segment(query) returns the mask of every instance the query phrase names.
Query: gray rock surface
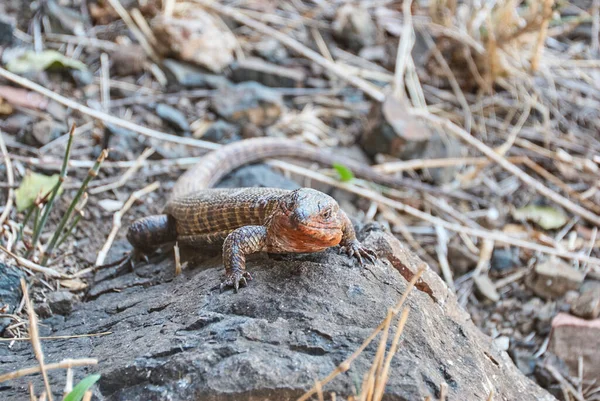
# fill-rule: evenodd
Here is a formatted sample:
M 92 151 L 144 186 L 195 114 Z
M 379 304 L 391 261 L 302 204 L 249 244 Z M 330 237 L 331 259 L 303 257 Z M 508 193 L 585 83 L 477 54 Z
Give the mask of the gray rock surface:
M 95 393 L 102 400 L 250 400 L 293 400 L 311 386 L 315 379 L 324 377 L 356 349 L 406 290 L 407 280 L 383 257 L 376 265 L 361 268 L 351 259 L 330 250 L 323 253 L 272 258 L 262 255 L 250 258 L 248 267 L 255 279 L 238 293 L 215 290 L 223 269 L 218 257 L 184 270 L 183 274 L 146 288 L 142 285 L 102 295 L 78 306 L 69 317 L 58 316 L 44 321 L 42 335 L 67 335 L 111 331 L 109 336 L 43 342 L 47 362 L 66 358 L 97 357 L 101 363 L 93 370 L 103 374 Z M 428 396 L 438 397 L 441 382 L 447 383 L 451 400 L 484 400 L 493 388 L 496 400 L 553 400 L 551 396 L 520 373 L 506 354 L 495 349 L 490 339 L 479 332 L 449 293 L 433 295 L 415 289 L 407 301 L 410 313 L 401 346 L 392 363 L 392 373 L 386 389 L 387 400 L 421 400 Z M 377 345 L 372 343 L 348 371 L 325 388 L 341 396 L 349 396 L 367 371 Z M 10 349 L 0 345 L 2 372 L 36 364 L 29 344 L 20 341 Z M 385 254 L 390 249 L 381 249 L 381 241 L 396 242 L 396 263 L 420 263 L 415 257 L 387 233 L 370 230 L 365 241 Z M 26 399 L 26 378 L 3 383 L 1 391 L 5 401 Z M 52 371 L 49 376 L 57 390 L 63 385 L 64 372 Z M 169 257 L 154 268 L 171 273 L 173 266 Z M 437 283 L 427 283 L 438 291 L 444 290 L 440 279 Z M 84 375 L 83 369 L 76 369 L 78 378 Z M 430 280 L 437 276 L 428 273 L 425 279 Z

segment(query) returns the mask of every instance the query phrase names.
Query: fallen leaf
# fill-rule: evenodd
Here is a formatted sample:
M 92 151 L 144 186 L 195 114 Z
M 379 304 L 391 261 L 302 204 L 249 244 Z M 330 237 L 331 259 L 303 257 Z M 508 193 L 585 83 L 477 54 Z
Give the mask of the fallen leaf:
M 333 167 L 337 172 L 339 176 L 340 181 L 345 182 L 346 182 L 350 181 L 354 179 L 354 175 L 350 169 L 344 165 L 337 163 L 333 163 Z
M 0 98 L 0 115 L 8 115 L 12 113 L 13 112 L 13 108 L 10 103 L 9 103 L 4 99 L 1 96 Z
M 81 280 L 81 279 L 76 278 L 74 279 L 66 279 L 60 280 L 60 283 L 62 287 L 67 288 L 72 291 L 80 291 L 88 287 L 86 283 Z
M 542 228 L 546 230 L 558 229 L 566 224 L 568 220 L 567 216 L 559 210 L 553 208 L 548 206 L 529 205 L 527 206 L 516 210 L 512 213 L 515 220 L 525 220 L 533 222 L 537 224 Z
M 50 192 L 59 181 L 59 175 L 57 174 L 49 176 L 32 172 L 28 172 L 23 179 L 19 187 L 15 192 L 15 197 L 17 209 L 19 212 L 27 209 L 32 205 L 33 205 L 38 195 L 44 196 Z M 59 193 L 62 192 L 62 187 Z
M 77 60 L 72 59 L 65 56 L 60 52 L 52 50 L 47 50 L 37 53 L 33 51 L 27 51 L 18 57 L 11 60 L 6 64 L 6 69 L 16 74 L 22 74 L 39 72 L 51 68 L 57 68 L 61 69 L 70 68 L 84 71 L 88 69 L 85 64 Z

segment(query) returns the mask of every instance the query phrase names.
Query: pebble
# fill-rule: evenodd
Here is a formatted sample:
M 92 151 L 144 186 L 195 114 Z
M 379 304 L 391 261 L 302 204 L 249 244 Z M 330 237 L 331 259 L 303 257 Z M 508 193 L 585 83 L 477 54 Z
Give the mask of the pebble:
M 56 291 L 51 293 L 47 297 L 47 302 L 51 310 L 54 314 L 65 315 L 70 314 L 73 308 L 73 304 L 75 300 L 75 296 L 71 292 L 65 291 Z
M 549 346 L 549 350 L 564 361 L 569 368 L 572 376 L 578 377 L 578 370 L 579 358 L 582 358 L 584 368 L 582 377 L 586 380 L 592 380 L 600 377 L 600 319 L 589 320 L 581 319 L 565 313 L 559 313 L 552 321 L 552 329 Z
M 211 107 L 221 117 L 230 122 L 241 126 L 250 123 L 260 127 L 266 127 L 278 120 L 283 108 L 282 98 L 280 94 L 273 90 L 256 82 L 245 82 L 233 86 L 220 89 L 218 94 L 211 98 Z
M 217 120 L 210 126 L 202 136 L 202 139 L 207 140 L 212 142 L 224 144 L 237 141 L 241 139 L 240 131 L 240 127 L 236 125 L 227 122 L 223 120 Z
M 533 269 L 525 281 L 529 288 L 537 295 L 545 299 L 555 299 L 564 295 L 570 290 L 578 290 L 584 280 L 584 276 L 583 272 L 574 269 L 569 265 L 557 259 L 553 259 L 539 264 Z
M 375 43 L 377 36 L 377 28 L 368 10 L 368 9 L 350 4 L 346 4 L 338 9 L 337 13 L 332 25 L 335 38 L 346 46 L 352 50 L 357 51 L 366 46 L 371 46 Z
M 575 301 L 572 305 L 570 310 L 573 315 L 586 319 L 597 319 L 600 315 L 600 284 L 599 286 L 593 287 L 582 293 Z
M 176 129 L 181 132 L 190 132 L 190 126 L 185 116 L 182 112 L 175 108 L 169 105 L 165 104 L 158 104 L 156 107 L 156 113 L 160 118 L 168 123 Z
M 163 65 L 178 84 L 187 88 L 203 88 L 216 89 L 232 85 L 228 79 L 221 75 L 212 74 L 201 68 L 191 64 L 171 59 L 167 59 L 163 61 Z

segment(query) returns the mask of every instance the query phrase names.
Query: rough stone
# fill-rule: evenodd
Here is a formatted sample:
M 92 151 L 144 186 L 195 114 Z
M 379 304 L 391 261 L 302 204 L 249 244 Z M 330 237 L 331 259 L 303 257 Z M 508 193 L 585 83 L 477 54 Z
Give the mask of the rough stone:
M 232 70 L 231 77 L 234 82 L 255 81 L 270 87 L 298 87 L 305 79 L 305 75 L 303 71 L 295 69 L 283 67 L 275 64 L 268 63 L 258 58 L 249 58 L 231 65 Z
M 261 254 L 248 259 L 248 269 L 255 279 L 238 293 L 228 292 L 220 293 L 216 287 L 223 270 L 219 257 L 189 267 L 180 275 L 148 287 L 148 283 L 103 294 L 81 305 L 66 318 L 44 320 L 52 335 L 66 335 L 111 331 L 109 336 L 46 342 L 44 348 L 47 363 L 66 358 L 96 357 L 101 363 L 92 370 L 102 374 L 94 393 L 101 400 L 181 400 L 200 399 L 223 400 L 294 400 L 314 384 L 314 379 L 324 377 L 353 352 L 383 319 L 388 311 L 406 291 L 407 282 L 400 273 L 424 264 L 412 253 L 398 246 L 399 242 L 389 234 L 370 227 L 358 233 L 382 258 L 375 264 L 362 268 L 352 259 L 333 250 L 307 255 L 286 255 L 272 260 Z M 401 346 L 392 362 L 385 400 L 439 399 L 441 383 L 448 383 L 448 399 L 477 400 L 486 399 L 492 390 L 498 400 L 550 401 L 554 398 L 520 373 L 505 352 L 499 351 L 492 341 L 477 329 L 438 277 L 432 273 L 422 278 L 429 288 L 444 292 L 436 297 L 415 288 L 405 304 L 411 311 L 403 334 Z M 352 394 L 373 360 L 378 345 L 372 344 L 356 359 L 349 371 L 328 384 L 325 390 L 334 392 L 341 398 Z M 11 349 L 0 347 L 3 373 L 35 364 L 29 344 L 17 343 Z M 12 401 L 27 399 L 27 382 L 32 378 L 20 378 L 3 384 L 3 400 Z M 49 371 L 50 380 L 58 391 L 64 383 L 64 372 Z M 166 271 L 174 269 L 170 257 L 154 267 Z M 76 381 L 93 369 L 74 369 Z M 399 251 L 388 261 L 391 249 Z
M 14 19 L 9 17 L 5 15 L 0 15 L 0 46 L 10 46 L 13 42 L 13 34 L 15 27 L 15 23 Z
M 218 94 L 212 97 L 211 102 L 211 106 L 217 114 L 228 121 L 240 125 L 250 123 L 260 127 L 264 127 L 272 124 L 278 119 L 282 111 L 282 98 L 277 92 L 258 83 L 254 82 L 246 82 L 237 85 L 220 89 Z
M 574 377 L 578 377 L 578 361 L 580 357 L 583 359 L 584 370 L 583 375 L 584 379 L 594 380 L 600 377 L 600 319 L 589 320 L 581 319 L 565 313 L 559 313 L 553 320 L 549 348 L 553 353 L 564 361 L 569 368 L 571 373 Z
M 574 302 L 571 307 L 571 313 L 579 317 L 586 319 L 597 319 L 600 315 L 600 286 L 596 286 L 589 289 L 581 294 Z
M 148 60 L 146 53 L 140 45 L 129 45 L 118 48 L 120 49 L 111 53 L 111 70 L 115 75 L 122 76 L 137 75 L 144 71 L 144 67 Z
M 240 127 L 222 120 L 217 120 L 207 129 L 202 136 L 202 139 L 205 140 L 223 144 L 234 142 L 241 139 L 240 131 Z
M 368 9 L 350 4 L 339 7 L 334 21 L 332 25 L 335 38 L 346 46 L 352 50 L 357 51 L 366 46 L 370 46 L 375 43 L 377 36 L 377 28 L 369 13 Z
M 563 296 L 568 290 L 578 290 L 585 278 L 583 272 L 574 269 L 567 264 L 557 259 L 553 259 L 543 263 L 538 264 L 527 277 L 526 282 L 529 287 L 533 290 L 535 294 L 545 299 L 554 299 Z
M 288 58 L 288 53 L 285 47 L 278 41 L 276 39 L 267 37 L 254 45 L 254 51 L 262 58 L 275 63 L 280 62 Z
M 51 293 L 47 297 L 47 301 L 50 308 L 53 314 L 66 315 L 70 314 L 73 309 L 73 304 L 77 298 L 71 292 L 67 291 L 56 291 Z
M 166 59 L 162 63 L 178 84 L 188 88 L 206 88 L 215 89 L 231 85 L 231 82 L 221 75 L 212 74 L 201 68 L 194 65 L 171 59 Z
M 175 108 L 166 104 L 158 104 L 156 107 L 156 112 L 159 117 L 166 122 L 181 132 L 190 132 L 190 126 L 185 116 L 182 112 Z
M 368 118 L 368 126 L 361 138 L 361 147 L 371 156 L 381 153 L 388 154 L 404 160 L 422 157 L 433 134 L 429 128 L 408 113 L 408 103 L 404 100 L 397 99 L 392 96 L 388 96 L 383 103 L 374 103 Z

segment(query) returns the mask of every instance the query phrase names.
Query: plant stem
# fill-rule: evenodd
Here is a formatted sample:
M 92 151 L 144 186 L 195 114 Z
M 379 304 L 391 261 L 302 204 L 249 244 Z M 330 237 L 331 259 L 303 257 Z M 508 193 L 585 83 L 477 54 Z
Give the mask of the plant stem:
M 41 264 L 45 265 L 50 257 L 67 222 L 70 218 L 79 200 L 86 190 L 89 183 L 97 174 L 101 164 L 108 155 L 108 150 L 104 149 L 96 161 L 93 167 L 89 170 L 88 174 L 68 208 L 58 225 L 45 251 Z
M 69 133 L 69 138 L 67 144 L 60 175 L 59 180 L 53 189 L 47 204 L 46 205 L 40 223 L 34 230 L 31 249 L 25 254 L 28 259 L 34 251 L 40 236 L 46 224 L 49 215 L 53 207 L 56 198 L 67 176 L 67 168 L 70 157 L 74 135 L 75 129 L 75 124 L 73 124 Z

